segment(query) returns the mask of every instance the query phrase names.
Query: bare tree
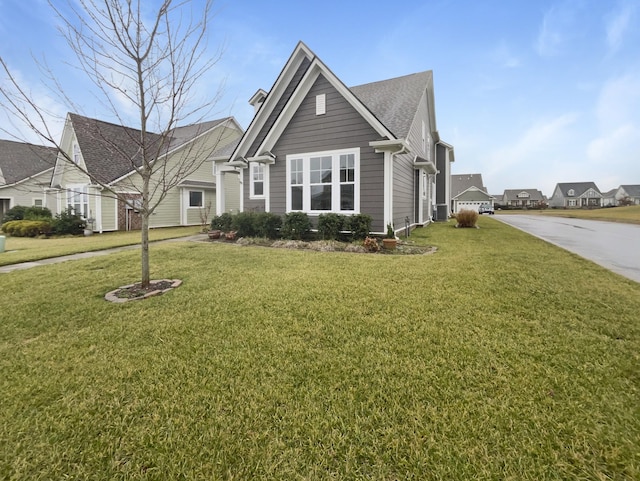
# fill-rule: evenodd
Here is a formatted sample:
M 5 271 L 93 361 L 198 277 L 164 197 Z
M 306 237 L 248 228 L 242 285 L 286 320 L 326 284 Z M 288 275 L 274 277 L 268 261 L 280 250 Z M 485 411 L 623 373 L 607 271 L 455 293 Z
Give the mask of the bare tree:
M 12 73 L 4 60 L 0 57 L 0 62 L 7 78 L 6 85 L 0 85 L 0 104 L 46 143 L 57 148 L 59 152 L 58 161 L 82 170 L 94 184 L 102 186 L 107 192 L 141 213 L 141 280 L 144 287 L 149 286 L 149 219 L 170 190 L 199 168 L 213 148 L 210 143 L 205 151 L 192 151 L 195 147 L 183 149 L 178 162 L 168 160 L 178 144 L 185 144 L 184 131 L 177 127 L 184 122 L 197 123 L 209 113 L 219 98 L 220 89 L 207 100 L 195 99 L 195 87 L 220 58 L 221 49 L 210 55 L 207 50 L 206 37 L 212 13 L 213 0 L 201 2 L 162 0 L 157 3 L 140 0 L 69 0 L 61 6 L 60 2 L 49 0 L 49 4 L 60 21 L 60 30 L 77 60 L 76 66 L 95 86 L 101 103 L 122 128 L 117 139 L 94 126 L 91 134 L 113 158 L 128 162 L 133 175 L 127 178 L 128 186 L 140 194 L 140 201 L 134 206 L 129 196 L 113 188 L 104 178 L 76 164 L 72 153 L 65 150 L 48 119 L 48 112 L 33 101 L 30 93 Z M 72 95 L 64 89 L 60 80 L 46 64 L 39 62 L 48 86 L 76 112 Z M 133 112 L 138 119 L 133 128 L 126 127 L 126 112 Z M 193 136 L 200 133 L 191 129 L 188 133 Z M 148 10 L 157 4 L 153 11 Z

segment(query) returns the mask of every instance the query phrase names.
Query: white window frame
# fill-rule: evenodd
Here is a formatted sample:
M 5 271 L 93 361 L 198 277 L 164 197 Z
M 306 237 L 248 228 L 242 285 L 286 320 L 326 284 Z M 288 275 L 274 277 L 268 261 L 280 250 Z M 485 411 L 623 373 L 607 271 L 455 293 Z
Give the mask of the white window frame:
M 422 200 L 427 200 L 428 184 L 428 176 L 426 171 L 422 169 L 421 170 L 422 183 L 422 189 L 421 196 Z
M 75 185 L 68 185 L 66 189 L 66 208 L 72 207 L 75 213 L 85 219 L 89 218 L 89 210 L 88 187 L 86 184 L 77 184 Z M 75 205 L 80 205 L 81 212 L 77 212 Z M 80 198 L 81 202 L 75 202 L 77 196 L 81 196 Z
M 205 194 L 204 190 L 194 189 L 188 189 L 187 192 L 187 208 L 192 209 L 196 209 L 203 208 L 205 204 Z M 201 200 L 202 204 L 197 206 L 192 206 L 191 203 L 191 193 L 200 193 L 201 195 Z
M 249 195 L 250 199 L 265 199 L 268 186 L 268 165 L 263 163 L 253 162 L 249 162 L 249 174 L 250 186 Z M 262 182 L 263 189 L 261 194 L 255 194 L 255 184 L 261 182 Z M 256 170 L 262 168 L 262 179 L 260 180 L 255 178 L 254 173 L 256 173 Z
M 569 191 L 568 189 L 567 195 L 570 196 L 575 196 L 575 191 L 574 189 L 570 189 Z
M 354 214 L 360 213 L 360 148 L 351 148 L 330 151 L 312 152 L 297 154 L 290 154 L 286 156 L 286 212 L 305 212 L 311 215 L 317 215 L 325 213 Z M 311 210 L 311 184 L 310 170 L 311 158 L 317 157 L 331 157 L 332 172 L 331 179 L 331 204 L 332 208 L 329 210 Z M 301 185 L 303 192 L 303 204 L 302 209 L 296 210 L 292 209 L 291 180 L 291 166 L 293 160 L 302 160 L 302 173 L 303 181 Z M 354 156 L 354 180 L 351 182 L 340 182 L 340 160 L 342 155 L 348 155 L 350 154 Z M 341 185 L 348 185 L 350 184 L 354 186 L 354 210 L 342 210 L 340 193 L 341 191 Z
M 326 94 L 318 94 L 320 95 L 316 95 L 316 116 L 325 115 L 326 113 Z
M 32 201 L 32 205 L 35 207 L 45 207 L 43 198 L 33 198 Z M 38 202 L 40 203 L 38 206 Z

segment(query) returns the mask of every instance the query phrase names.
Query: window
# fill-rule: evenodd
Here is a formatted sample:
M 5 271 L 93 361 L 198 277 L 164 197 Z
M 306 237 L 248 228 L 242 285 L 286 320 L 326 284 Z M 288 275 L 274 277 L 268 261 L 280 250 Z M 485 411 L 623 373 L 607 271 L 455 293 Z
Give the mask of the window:
M 428 184 L 428 177 L 426 172 L 422 170 L 422 191 L 421 196 L 423 200 L 427 200 Z
M 41 199 L 33 199 L 33 206 L 38 207 L 43 207 L 43 200 Z
M 570 196 L 574 196 L 575 194 L 575 193 L 574 189 L 570 189 L 569 191 L 568 189 L 567 195 Z
M 87 219 L 89 213 L 88 198 L 88 186 L 76 185 L 78 186 L 69 186 L 67 193 L 67 207 L 72 209 L 75 214 Z
M 250 176 L 250 198 L 264 198 L 265 192 L 265 165 L 257 163 L 251 163 Z
M 522 192 L 517 195 L 518 198 L 529 198 L 530 194 L 526 192 Z
M 301 211 L 312 213 L 332 212 L 341 213 L 351 213 L 359 211 L 359 184 L 358 180 L 359 164 L 359 149 L 345 150 L 294 155 L 287 156 L 287 211 Z
M 189 191 L 189 207 L 203 207 L 204 203 L 203 202 L 204 195 L 203 191 Z
M 80 162 L 80 152 L 79 145 L 76 143 L 74 143 L 73 146 L 73 161 L 77 166 Z
M 578 205 L 575 203 L 577 202 L 576 199 L 570 199 L 568 202 L 568 206 L 574 206 Z

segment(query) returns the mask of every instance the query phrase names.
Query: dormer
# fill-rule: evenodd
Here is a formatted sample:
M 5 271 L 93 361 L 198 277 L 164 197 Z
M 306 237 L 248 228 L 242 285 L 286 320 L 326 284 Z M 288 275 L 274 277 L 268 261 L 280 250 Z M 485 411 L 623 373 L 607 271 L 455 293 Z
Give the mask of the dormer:
M 530 196 L 530 194 L 528 192 L 524 191 L 517 194 L 517 198 L 529 198 Z
M 250 106 L 251 104 L 254 108 L 254 113 L 257 112 L 262 105 L 267 96 L 267 92 L 262 89 L 259 89 L 249 100 Z
M 573 189 L 569 189 L 567 193 L 568 196 L 575 196 L 575 190 Z

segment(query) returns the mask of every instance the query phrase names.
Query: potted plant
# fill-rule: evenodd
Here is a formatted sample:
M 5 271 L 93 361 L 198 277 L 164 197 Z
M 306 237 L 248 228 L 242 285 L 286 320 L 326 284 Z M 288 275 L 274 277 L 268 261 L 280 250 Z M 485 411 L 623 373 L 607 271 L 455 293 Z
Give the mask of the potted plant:
M 397 240 L 391 223 L 387 223 L 387 231 L 386 236 L 383 240 L 383 245 L 385 249 L 392 250 L 396 249 L 397 244 Z

